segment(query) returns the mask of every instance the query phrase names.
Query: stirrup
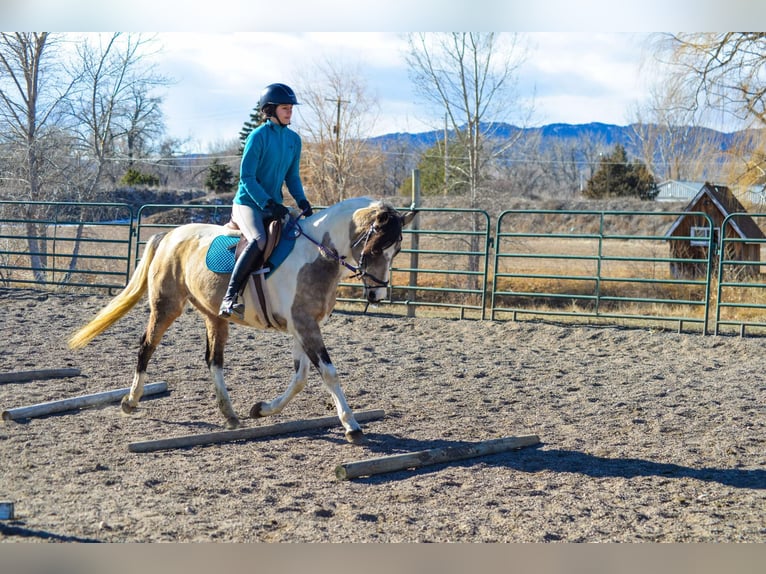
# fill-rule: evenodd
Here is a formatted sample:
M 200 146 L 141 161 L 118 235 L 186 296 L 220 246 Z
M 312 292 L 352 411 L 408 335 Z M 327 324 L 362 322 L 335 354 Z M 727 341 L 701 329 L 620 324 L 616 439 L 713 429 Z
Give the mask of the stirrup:
M 244 319 L 244 315 L 245 305 L 236 301 L 228 301 L 224 299 L 219 310 L 218 316 L 221 318 L 229 318 L 232 314 L 239 319 Z

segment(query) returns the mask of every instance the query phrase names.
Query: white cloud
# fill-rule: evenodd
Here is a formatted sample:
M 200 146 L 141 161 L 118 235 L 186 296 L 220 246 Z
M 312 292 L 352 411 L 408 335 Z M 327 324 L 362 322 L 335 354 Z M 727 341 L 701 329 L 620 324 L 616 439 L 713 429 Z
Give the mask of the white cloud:
M 257 103 L 262 87 L 273 82 L 284 82 L 300 90 L 311 77 L 311 69 L 323 61 L 348 64 L 362 76 L 371 95 L 377 98 L 380 109 L 372 135 L 395 132 L 418 132 L 442 128 L 442 112 L 416 98 L 404 57 L 405 39 L 397 33 L 287 33 L 265 32 L 239 33 L 182 33 L 157 33 L 157 39 L 164 49 L 155 57 L 160 70 L 175 81 L 165 92 L 164 108 L 169 136 L 188 140 L 190 151 L 208 151 L 209 145 L 235 140 Z M 535 33 L 528 36 L 529 58 L 519 72 L 519 98 L 528 98 L 535 94 L 535 125 L 554 122 L 571 123 L 628 123 L 628 112 L 643 95 L 639 82 L 642 34 Z M 294 127 L 300 130 L 302 118 L 297 114 Z

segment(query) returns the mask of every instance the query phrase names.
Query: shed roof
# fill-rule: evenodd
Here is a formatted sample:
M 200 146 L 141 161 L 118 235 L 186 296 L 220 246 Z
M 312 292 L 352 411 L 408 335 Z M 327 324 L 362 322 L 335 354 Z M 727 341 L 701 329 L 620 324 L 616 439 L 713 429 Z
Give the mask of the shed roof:
M 745 214 L 748 212 L 727 186 L 717 185 L 706 182 L 683 211 L 690 212 L 701 210 L 695 208 L 704 197 L 708 197 L 724 217 L 740 212 L 746 215 L 736 216 L 730 219 L 732 227 L 742 239 L 764 239 L 766 236 L 751 216 Z M 680 215 L 666 233 L 666 237 L 670 237 L 686 215 Z
M 658 184 L 658 192 L 655 197 L 655 201 L 666 202 L 675 202 L 688 201 L 694 197 L 704 182 L 671 180 L 668 180 Z

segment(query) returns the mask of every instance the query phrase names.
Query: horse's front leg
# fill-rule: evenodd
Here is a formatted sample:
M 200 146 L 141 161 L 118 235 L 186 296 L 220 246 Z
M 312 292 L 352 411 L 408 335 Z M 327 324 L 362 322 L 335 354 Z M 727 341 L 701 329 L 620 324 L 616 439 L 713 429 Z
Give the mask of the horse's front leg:
M 302 348 L 300 344 L 296 341 L 293 346 L 292 354 L 295 372 L 285 392 L 276 398 L 269 402 L 261 402 L 257 403 L 251 408 L 250 415 L 252 418 L 256 418 L 274 415 L 282 411 L 293 398 L 304 388 L 307 381 L 310 364 L 309 360 Z
M 351 443 L 360 444 L 363 440 L 363 433 L 350 408 L 340 385 L 336 370 L 330 359 L 326 349 L 323 344 L 316 352 L 304 350 L 304 344 L 296 340 L 293 349 L 293 356 L 295 367 L 295 373 L 285 393 L 270 402 L 260 402 L 253 406 L 250 413 L 252 417 L 268 416 L 280 412 L 298 392 L 304 388 L 307 380 L 309 367 L 312 362 L 321 374 L 323 384 L 332 397 L 339 418 L 345 430 L 346 439 Z
M 336 407 L 338 416 L 345 430 L 345 436 L 348 442 L 355 444 L 359 444 L 363 443 L 364 439 L 362 430 L 355 418 L 352 411 L 347 402 L 339 381 L 336 368 L 332 363 L 326 349 L 323 346 L 318 355 L 318 368 L 322 377 L 323 384 L 325 388 L 330 394 Z

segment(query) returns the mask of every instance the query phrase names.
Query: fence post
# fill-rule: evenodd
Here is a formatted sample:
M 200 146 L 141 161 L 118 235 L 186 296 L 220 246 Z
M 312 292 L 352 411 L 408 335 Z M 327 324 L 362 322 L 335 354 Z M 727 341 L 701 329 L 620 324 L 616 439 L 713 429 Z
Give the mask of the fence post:
M 415 317 L 415 307 L 409 303 L 415 301 L 417 282 L 418 274 L 417 272 L 419 260 L 418 252 L 419 246 L 419 235 L 417 231 L 419 227 L 419 218 L 416 216 L 410 224 L 410 228 L 413 232 L 411 235 L 411 243 L 409 283 L 408 286 L 412 288 L 408 292 L 407 317 Z M 418 169 L 412 169 L 412 200 L 411 209 L 417 209 L 420 205 L 420 196 L 421 192 L 420 185 L 420 174 Z

